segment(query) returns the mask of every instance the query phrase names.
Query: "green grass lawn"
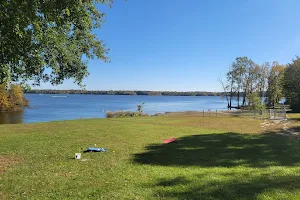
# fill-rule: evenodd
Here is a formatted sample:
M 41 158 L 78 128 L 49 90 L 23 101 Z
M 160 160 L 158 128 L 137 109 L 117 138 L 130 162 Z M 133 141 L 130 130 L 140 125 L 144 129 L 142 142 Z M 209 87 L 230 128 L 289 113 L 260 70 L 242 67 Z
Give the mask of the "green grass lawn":
M 260 120 L 235 117 L 200 117 L 195 114 L 179 114 L 166 116 L 130 118 L 81 120 L 20 125 L 1 125 L 0 134 L 0 199 L 174 199 L 226 199 L 230 200 L 251 199 L 300 199 L 300 140 L 292 136 L 284 136 L 273 133 L 261 133 Z M 99 147 L 105 147 L 110 151 L 106 153 L 88 153 L 82 154 L 82 160 L 75 160 L 74 155 L 95 144 Z M 170 144 L 162 144 L 163 140 L 170 137 L 177 137 L 177 141 Z M 290 115 L 295 121 L 300 118 L 298 115 Z

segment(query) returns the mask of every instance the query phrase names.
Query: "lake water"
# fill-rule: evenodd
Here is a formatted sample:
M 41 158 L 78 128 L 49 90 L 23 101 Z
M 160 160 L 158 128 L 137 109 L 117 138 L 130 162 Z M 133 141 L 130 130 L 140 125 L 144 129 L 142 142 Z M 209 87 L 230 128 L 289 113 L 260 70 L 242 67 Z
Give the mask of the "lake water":
M 141 96 L 107 95 L 64 95 L 42 94 L 26 94 L 25 96 L 30 100 L 30 107 L 25 109 L 23 112 L 9 113 L 0 113 L 0 124 L 19 123 L 25 123 L 44 122 L 60 120 L 67 120 L 85 118 L 105 118 L 105 111 L 111 111 L 124 110 L 135 111 L 138 104 L 144 103 L 143 110 L 146 113 L 151 114 L 175 111 L 199 111 L 211 109 L 212 110 L 225 110 L 227 105 L 226 100 L 216 96 Z

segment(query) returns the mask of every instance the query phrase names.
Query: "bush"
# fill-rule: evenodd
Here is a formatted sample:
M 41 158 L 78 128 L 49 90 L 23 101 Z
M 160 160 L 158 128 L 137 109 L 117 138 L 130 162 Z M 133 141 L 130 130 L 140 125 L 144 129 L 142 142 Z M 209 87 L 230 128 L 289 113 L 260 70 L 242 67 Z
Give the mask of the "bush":
M 131 117 L 146 116 L 150 116 L 147 114 L 143 113 L 143 107 L 144 103 L 140 104 L 142 105 L 137 105 L 137 110 L 136 112 L 128 111 L 120 111 L 112 112 L 110 111 L 106 112 L 106 118 L 114 118 Z
M 9 110 L 10 106 L 9 97 L 9 93 L 8 93 L 6 88 L 5 85 L 0 85 L 0 111 L 5 111 Z
M 134 113 L 135 112 L 125 111 L 119 111 L 113 112 L 110 111 L 106 112 L 106 117 L 109 118 L 113 118 L 128 117 L 133 117 Z
M 147 116 L 149 115 L 141 112 L 124 111 L 119 111 L 113 112 L 109 111 L 107 112 L 106 113 L 106 118 L 116 118 L 131 117 L 146 116 Z
M 261 111 L 261 110 L 265 110 L 265 106 L 262 102 L 260 96 L 259 98 L 259 94 L 255 92 L 256 93 L 252 93 L 249 98 L 249 106 L 250 110 Z
M 18 111 L 22 109 L 27 106 L 28 106 L 29 102 L 24 96 L 23 90 L 21 86 L 13 84 L 8 88 L 3 84 L 1 84 L 0 87 L 0 111 L 3 112 L 14 111 Z

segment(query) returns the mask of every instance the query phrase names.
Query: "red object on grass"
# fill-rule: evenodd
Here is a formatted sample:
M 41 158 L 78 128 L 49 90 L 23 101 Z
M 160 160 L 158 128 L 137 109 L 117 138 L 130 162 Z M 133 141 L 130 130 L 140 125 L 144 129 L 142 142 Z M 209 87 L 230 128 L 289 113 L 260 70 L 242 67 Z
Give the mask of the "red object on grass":
M 168 139 L 163 141 L 164 144 L 166 144 L 176 141 L 176 138 L 170 138 Z

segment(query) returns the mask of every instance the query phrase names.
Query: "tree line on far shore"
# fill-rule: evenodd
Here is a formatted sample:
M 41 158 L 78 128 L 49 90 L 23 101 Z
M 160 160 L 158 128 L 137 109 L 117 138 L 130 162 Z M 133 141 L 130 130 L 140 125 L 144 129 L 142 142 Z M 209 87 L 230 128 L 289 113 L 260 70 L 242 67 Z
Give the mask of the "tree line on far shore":
M 187 92 L 167 91 L 140 91 L 132 90 L 134 91 L 126 90 L 111 90 L 107 91 L 103 90 L 104 91 L 98 90 L 40 90 L 42 89 L 37 90 L 28 88 L 26 90 L 25 88 L 25 93 L 49 94 L 81 94 L 102 95 L 138 95 L 159 96 L 222 96 L 225 94 L 222 92 L 211 92 L 197 91 Z
M 271 64 L 267 62 L 260 65 L 256 63 L 247 57 L 237 57 L 235 61 L 231 65 L 229 70 L 226 75 L 226 79 L 220 81 L 224 91 L 224 96 L 226 97 L 228 104 L 228 108 L 234 108 L 241 109 L 243 108 L 261 110 L 267 107 L 273 108 L 280 102 L 282 98 L 285 98 L 285 104 L 289 104 L 293 111 L 300 111 L 300 57 L 296 57 L 290 64 L 280 64 L 275 61 Z M 236 105 L 232 104 L 236 101 Z

